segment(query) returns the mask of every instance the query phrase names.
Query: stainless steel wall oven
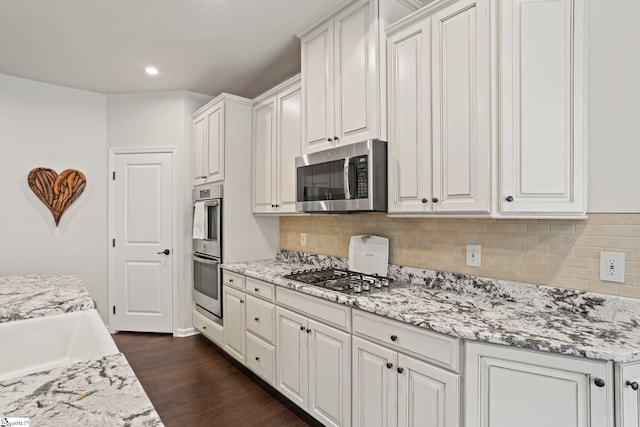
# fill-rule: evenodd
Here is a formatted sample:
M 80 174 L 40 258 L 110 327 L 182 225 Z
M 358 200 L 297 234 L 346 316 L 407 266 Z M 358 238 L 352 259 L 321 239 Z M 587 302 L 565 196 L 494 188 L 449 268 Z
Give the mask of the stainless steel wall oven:
M 220 269 L 220 265 L 222 261 L 222 218 L 223 190 L 222 185 L 207 185 L 193 189 L 193 297 L 197 311 L 215 321 L 222 319 L 222 287 Z

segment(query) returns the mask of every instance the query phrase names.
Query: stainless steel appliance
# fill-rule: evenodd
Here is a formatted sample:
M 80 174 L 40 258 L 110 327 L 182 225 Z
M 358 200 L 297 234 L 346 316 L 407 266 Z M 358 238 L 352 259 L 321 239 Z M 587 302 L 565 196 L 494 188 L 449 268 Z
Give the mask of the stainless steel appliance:
M 382 291 L 389 288 L 394 288 L 406 285 L 405 283 L 397 282 L 386 277 L 333 268 L 322 268 L 299 271 L 295 271 L 288 275 L 285 275 L 284 278 L 342 293 L 351 295 L 358 294 L 369 294 Z
M 296 157 L 296 211 L 321 213 L 387 211 L 387 144 L 383 141 L 373 139 Z
M 213 320 L 220 320 L 222 316 L 222 287 L 220 270 L 219 266 L 222 260 L 222 218 L 223 188 L 220 184 L 197 187 L 193 191 L 193 296 L 197 311 Z

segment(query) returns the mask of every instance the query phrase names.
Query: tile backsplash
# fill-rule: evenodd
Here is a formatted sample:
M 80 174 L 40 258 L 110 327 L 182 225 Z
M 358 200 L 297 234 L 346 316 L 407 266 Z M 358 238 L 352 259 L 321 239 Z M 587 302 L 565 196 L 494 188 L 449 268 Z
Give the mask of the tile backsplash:
M 350 236 L 360 234 L 374 234 L 390 238 L 390 263 L 401 265 L 537 284 L 577 289 L 636 298 L 640 298 L 640 214 L 590 214 L 587 220 L 439 218 L 389 218 L 384 214 L 369 214 L 280 217 L 280 248 L 286 249 L 347 257 Z M 600 281 L 600 255 L 601 251 L 625 253 L 626 257 L 626 271 L 625 284 Z M 466 247 L 468 243 L 481 244 L 481 267 L 466 267 Z M 307 247 L 300 246 L 300 233 L 307 233 Z

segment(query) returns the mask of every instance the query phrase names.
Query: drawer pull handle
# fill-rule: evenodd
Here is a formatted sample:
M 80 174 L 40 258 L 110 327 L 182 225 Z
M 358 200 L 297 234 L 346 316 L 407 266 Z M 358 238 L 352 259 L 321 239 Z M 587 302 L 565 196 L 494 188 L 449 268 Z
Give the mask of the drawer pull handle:
M 255 359 L 258 363 L 260 361 L 260 357 L 258 356 L 256 356 Z
M 388 369 L 391 369 L 393 366 L 394 365 L 390 362 L 387 362 L 386 365 Z
M 399 340 L 398 339 L 397 335 L 391 335 L 390 339 L 395 342 L 395 341 Z
M 404 372 L 404 368 L 400 367 L 398 367 L 397 370 L 398 373 L 402 374 Z
M 604 387 L 605 385 L 605 381 L 603 379 L 599 378 L 595 378 L 594 383 L 597 387 Z
M 256 317 L 254 318 L 255 322 L 259 322 L 260 321 L 259 317 Z
M 300 330 L 303 331 L 305 331 L 305 326 L 300 326 Z
M 260 289 L 258 288 L 254 288 L 254 291 L 258 293 L 259 293 Z
M 638 382 L 635 382 L 627 381 L 626 384 L 627 385 L 631 387 L 634 391 L 637 391 L 639 389 L 639 385 Z

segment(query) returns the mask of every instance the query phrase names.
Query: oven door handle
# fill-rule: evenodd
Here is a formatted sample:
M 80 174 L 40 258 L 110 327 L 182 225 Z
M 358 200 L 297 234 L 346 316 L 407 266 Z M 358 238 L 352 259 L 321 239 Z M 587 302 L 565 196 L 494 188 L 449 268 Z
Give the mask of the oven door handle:
M 349 164 L 350 158 L 346 157 L 348 158 L 345 158 L 344 167 L 344 184 L 345 200 L 347 200 L 351 199 L 350 193 L 349 180 Z
M 220 262 L 218 259 L 212 258 L 203 257 L 197 254 L 193 254 L 193 258 L 197 261 L 202 263 L 205 264 L 213 265 L 220 264 Z

